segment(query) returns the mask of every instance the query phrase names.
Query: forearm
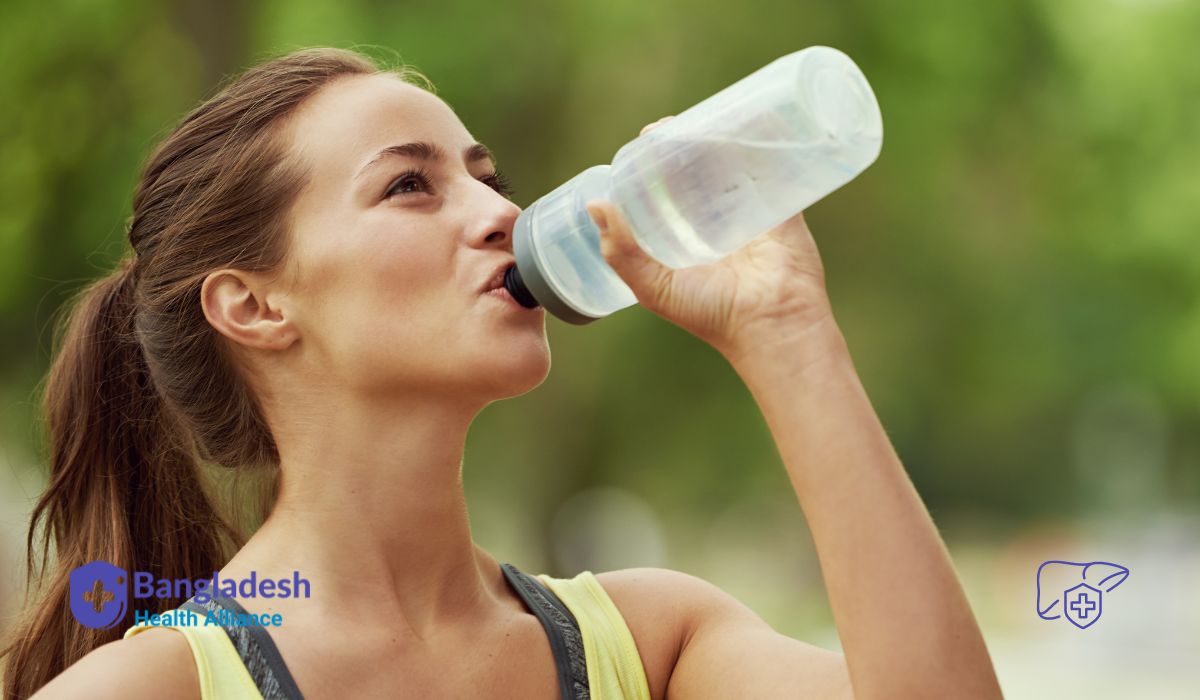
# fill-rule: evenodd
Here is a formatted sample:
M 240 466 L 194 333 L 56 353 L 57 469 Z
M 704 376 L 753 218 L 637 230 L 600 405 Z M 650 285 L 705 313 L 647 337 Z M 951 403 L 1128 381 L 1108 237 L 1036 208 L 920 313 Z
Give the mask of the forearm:
M 1000 697 L 998 684 L 981 635 L 939 535 L 889 441 L 856 374 L 839 330 L 833 320 L 793 341 L 774 338 L 729 360 L 751 390 L 771 430 L 799 501 L 809 524 L 857 698 L 953 697 L 960 698 Z

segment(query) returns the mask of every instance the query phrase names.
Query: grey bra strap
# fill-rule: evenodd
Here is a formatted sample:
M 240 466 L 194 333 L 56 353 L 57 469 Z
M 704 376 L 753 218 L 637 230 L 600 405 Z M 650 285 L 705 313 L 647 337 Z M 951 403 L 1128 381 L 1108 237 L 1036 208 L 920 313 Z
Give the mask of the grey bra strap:
M 276 645 L 265 628 L 258 626 L 222 626 L 237 651 L 264 700 L 303 700 L 303 696 L 280 654 Z M 250 614 L 232 598 L 211 599 L 202 604 L 195 602 L 194 597 L 179 607 L 191 610 L 202 616 L 206 616 L 211 612 L 218 615 L 222 609 L 233 614 Z
M 509 563 L 503 563 L 501 567 L 508 581 L 524 601 L 529 610 L 538 618 L 548 635 L 558 671 L 562 700 L 590 700 L 585 651 L 577 620 L 556 595 L 535 578 L 525 574 Z

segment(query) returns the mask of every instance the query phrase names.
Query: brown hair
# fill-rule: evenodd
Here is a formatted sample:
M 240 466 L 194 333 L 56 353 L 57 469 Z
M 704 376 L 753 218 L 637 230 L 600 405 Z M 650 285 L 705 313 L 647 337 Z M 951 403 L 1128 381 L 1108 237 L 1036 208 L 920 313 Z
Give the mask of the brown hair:
M 48 447 L 49 485 L 33 509 L 27 544 L 29 602 L 5 649 L 4 697 L 26 698 L 95 647 L 121 637 L 122 625 L 106 630 L 88 629 L 72 618 L 69 601 L 69 571 L 94 560 L 103 560 L 129 571 L 149 571 L 157 578 L 205 578 L 221 567 L 246 538 L 236 518 L 222 512 L 202 468 L 209 464 L 236 471 L 259 468 L 277 472 L 278 451 L 250 388 L 236 370 L 224 339 L 208 324 L 201 307 L 200 288 L 208 272 L 227 267 L 259 272 L 279 270 L 287 258 L 287 214 L 306 177 L 303 168 L 289 154 L 283 125 L 300 104 L 339 76 L 381 73 L 375 62 L 358 52 L 336 49 L 306 49 L 267 61 L 239 75 L 187 115 L 151 154 L 136 191 L 127 235 L 133 250 L 113 273 L 80 291 L 56 331 L 57 352 L 46 380 L 43 402 Z M 416 70 L 404 65 L 386 71 L 432 92 L 431 83 Z M 159 612 L 178 606 L 182 600 L 155 600 Z M 57 562 L 47 566 L 51 543 Z

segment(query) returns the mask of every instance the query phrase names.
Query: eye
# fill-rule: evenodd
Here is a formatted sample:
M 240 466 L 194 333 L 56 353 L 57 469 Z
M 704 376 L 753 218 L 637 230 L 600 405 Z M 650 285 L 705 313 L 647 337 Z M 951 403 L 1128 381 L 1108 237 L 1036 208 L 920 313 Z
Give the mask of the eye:
M 494 173 L 480 179 L 502 195 L 510 199 L 514 196 L 515 192 L 508 179 L 503 173 L 498 170 Z
M 411 194 L 422 190 L 428 191 L 430 185 L 428 172 L 420 169 L 415 169 L 406 171 L 396 178 L 385 193 L 385 198 L 389 198 L 395 195 L 402 194 Z M 421 189 L 411 189 L 417 187 Z

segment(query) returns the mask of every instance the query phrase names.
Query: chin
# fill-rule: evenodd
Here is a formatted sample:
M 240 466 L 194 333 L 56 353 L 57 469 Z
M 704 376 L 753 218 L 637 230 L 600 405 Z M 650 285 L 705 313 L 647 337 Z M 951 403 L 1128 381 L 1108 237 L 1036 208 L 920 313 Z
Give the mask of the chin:
M 494 346 L 490 348 L 491 353 L 481 366 L 482 374 L 486 377 L 485 381 L 494 400 L 518 396 L 533 390 L 547 378 L 551 364 L 550 351 L 543 338 L 541 342 L 527 344 L 521 347 L 504 349 Z

